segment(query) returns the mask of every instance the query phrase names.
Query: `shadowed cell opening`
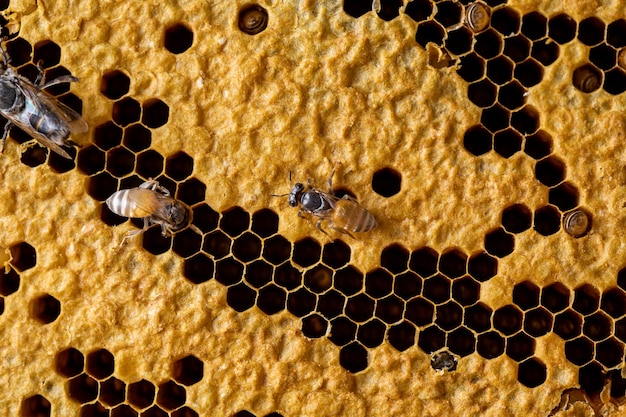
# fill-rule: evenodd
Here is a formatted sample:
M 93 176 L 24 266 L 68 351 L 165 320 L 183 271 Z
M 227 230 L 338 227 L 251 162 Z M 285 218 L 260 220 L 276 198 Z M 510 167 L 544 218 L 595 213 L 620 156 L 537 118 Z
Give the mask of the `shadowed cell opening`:
M 49 417 L 51 414 L 51 405 L 49 401 L 44 397 L 40 395 L 34 395 L 23 400 L 21 404 L 20 411 L 20 417 Z
M 49 324 L 57 319 L 61 312 L 61 303 L 54 297 L 48 294 L 35 297 L 30 303 L 30 316 L 42 324 Z
M 178 23 L 166 28 L 164 35 L 164 47 L 170 52 L 174 54 L 180 54 L 188 50 L 193 44 L 194 35 L 191 29 L 186 25 L 182 23 Z

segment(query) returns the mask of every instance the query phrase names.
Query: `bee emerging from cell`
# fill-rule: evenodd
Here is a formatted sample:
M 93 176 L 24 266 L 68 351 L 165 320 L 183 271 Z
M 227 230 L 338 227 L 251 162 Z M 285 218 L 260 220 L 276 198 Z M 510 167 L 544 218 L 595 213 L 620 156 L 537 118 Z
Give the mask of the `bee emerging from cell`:
M 159 185 L 158 181 L 150 179 L 137 187 L 115 192 L 106 200 L 107 207 L 114 213 L 121 216 L 133 218 L 144 218 L 144 229 L 129 232 L 122 241 L 120 246 L 128 239 L 143 232 L 154 224 L 160 224 L 163 236 L 170 236 L 189 225 L 191 219 L 190 210 L 185 204 L 171 197 L 169 190 Z
M 37 62 L 38 76 L 34 83 L 18 74 L 9 66 L 10 58 L 4 48 L 0 48 L 2 56 L 2 64 L 0 64 L 0 112 L 8 121 L 5 125 L 0 147 L 0 152 L 3 152 L 10 127 L 15 125 L 33 137 L 33 141 L 27 142 L 24 146 L 31 146 L 37 143 L 70 160 L 71 156 L 62 148 L 78 145 L 69 138 L 70 134 L 82 133 L 88 130 L 88 125 L 77 112 L 65 105 L 46 93 L 44 89 L 61 83 L 76 82 L 78 78 L 68 75 L 61 76 L 46 83 L 43 82 L 43 71 Z
M 332 180 L 335 170 L 333 170 L 328 181 L 328 193 L 314 187 L 310 178 L 307 187 L 302 183 L 296 183 L 288 194 L 274 195 L 279 197 L 288 196 L 289 206 L 299 208 L 298 216 L 311 215 L 318 218 L 316 225 L 317 229 L 328 235 L 321 227 L 322 221 L 327 221 L 330 228 L 355 238 L 352 233 L 368 232 L 378 225 L 373 215 L 359 204 L 354 198 L 347 194 L 340 198 L 334 194 L 332 187 Z

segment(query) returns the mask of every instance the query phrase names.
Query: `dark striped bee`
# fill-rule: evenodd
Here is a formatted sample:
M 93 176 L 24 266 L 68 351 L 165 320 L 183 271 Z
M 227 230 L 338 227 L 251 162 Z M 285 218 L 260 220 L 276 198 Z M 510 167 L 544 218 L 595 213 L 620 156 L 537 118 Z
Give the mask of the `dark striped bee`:
M 33 137 L 35 141 L 67 159 L 71 159 L 70 155 L 62 148 L 77 144 L 69 139 L 70 134 L 86 132 L 89 126 L 77 112 L 58 101 L 43 90 L 51 86 L 62 83 L 78 81 L 78 78 L 68 75 L 62 76 L 43 84 L 43 71 L 38 64 L 39 74 L 34 84 L 29 80 L 19 75 L 9 66 L 10 58 L 4 49 L 1 49 L 2 55 L 2 64 L 0 68 L 0 112 L 8 121 L 5 126 L 1 141 L 0 152 L 4 150 L 6 140 L 10 126 L 15 125 Z

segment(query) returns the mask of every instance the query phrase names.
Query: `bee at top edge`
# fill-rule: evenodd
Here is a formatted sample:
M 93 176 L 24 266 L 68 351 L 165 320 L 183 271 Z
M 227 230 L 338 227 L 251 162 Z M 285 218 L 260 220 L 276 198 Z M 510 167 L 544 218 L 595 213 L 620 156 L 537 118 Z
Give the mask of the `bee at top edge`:
M 310 178 L 306 187 L 303 183 L 295 183 L 289 194 L 277 195 L 273 196 L 288 196 L 289 206 L 299 208 L 298 214 L 301 218 L 306 213 L 318 218 L 316 225 L 317 229 L 328 235 L 321 227 L 322 221 L 327 221 L 330 228 L 355 238 L 352 233 L 368 232 L 377 226 L 376 220 L 372 214 L 364 208 L 350 195 L 345 195 L 341 198 L 337 197 L 332 190 L 332 181 L 335 172 L 334 168 L 328 180 L 328 193 L 314 187 Z
M 155 180 L 150 179 L 137 187 L 118 191 L 112 194 L 106 201 L 107 207 L 114 213 L 121 216 L 133 218 L 144 218 L 144 228 L 129 233 L 122 241 L 122 245 L 125 240 L 143 232 L 154 224 L 161 225 L 162 236 L 170 236 L 187 226 L 191 220 L 191 211 L 185 204 L 171 197 L 169 190 L 162 186 Z
M 44 83 L 43 78 L 43 71 L 39 63 L 36 64 L 39 73 L 34 83 L 18 74 L 14 69 L 9 66 L 10 58 L 4 48 L 0 47 L 2 62 L 0 66 L 0 113 L 8 120 L 4 128 L 0 146 L 0 152 L 3 152 L 10 127 L 15 125 L 34 138 L 24 145 L 29 146 L 37 142 L 63 157 L 68 159 L 72 158 L 62 147 L 79 146 L 69 138 L 70 134 L 81 133 L 88 131 L 88 125 L 79 114 L 44 91 L 48 87 L 62 83 L 78 81 L 78 78 L 68 75 L 64 75 Z

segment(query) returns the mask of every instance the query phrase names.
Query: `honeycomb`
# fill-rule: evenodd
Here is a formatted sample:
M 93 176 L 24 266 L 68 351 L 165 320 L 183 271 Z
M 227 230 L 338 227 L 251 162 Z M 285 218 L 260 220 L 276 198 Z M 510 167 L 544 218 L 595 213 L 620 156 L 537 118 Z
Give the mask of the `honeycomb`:
M 470 0 L 335 0 L 279 4 L 273 1 L 245 2 L 37 2 L 24 0 L 0 3 L 6 51 L 18 73 L 34 82 L 40 64 L 46 81 L 72 73 L 82 82 L 52 86 L 46 92 L 83 115 L 91 127 L 66 159 L 39 146 L 19 147 L 32 138 L 13 125 L 0 166 L 4 179 L 0 243 L 7 251 L 0 277 L 0 335 L 2 354 L 0 414 L 23 416 L 140 417 L 357 415 L 620 415 L 625 411 L 626 253 L 622 244 L 626 174 L 620 162 L 625 149 L 626 20 L 623 4 L 609 3 Z M 294 182 L 310 179 L 320 189 L 336 167 L 334 194 L 356 197 L 378 220 L 379 228 L 355 238 L 330 230 L 325 235 L 280 197 Z M 138 186 L 153 178 L 192 209 L 192 226 L 167 237 L 156 224 L 125 245 L 117 246 L 129 230 L 143 227 L 142 219 L 128 219 L 111 212 L 103 202 L 114 192 Z

